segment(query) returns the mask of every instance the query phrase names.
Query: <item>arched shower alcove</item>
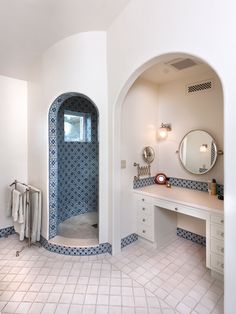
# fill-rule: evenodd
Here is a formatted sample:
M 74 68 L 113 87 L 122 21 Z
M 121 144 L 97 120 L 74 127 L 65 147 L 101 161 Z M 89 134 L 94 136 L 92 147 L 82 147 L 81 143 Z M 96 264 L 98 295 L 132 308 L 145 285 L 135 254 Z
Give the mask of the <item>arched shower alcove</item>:
M 59 96 L 52 104 L 49 111 L 49 239 L 60 236 L 56 241 L 63 245 L 78 246 L 88 246 L 98 244 L 98 220 L 99 188 L 99 153 L 98 130 L 98 111 L 95 105 L 87 96 L 77 93 L 66 93 Z

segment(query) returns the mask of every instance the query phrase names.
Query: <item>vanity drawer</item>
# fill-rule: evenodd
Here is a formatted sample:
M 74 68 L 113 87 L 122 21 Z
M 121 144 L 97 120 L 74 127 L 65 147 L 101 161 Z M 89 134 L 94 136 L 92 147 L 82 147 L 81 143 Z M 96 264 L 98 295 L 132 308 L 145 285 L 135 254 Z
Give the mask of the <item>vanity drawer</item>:
M 147 224 L 139 224 L 138 227 L 138 235 L 150 241 L 154 242 L 154 228 L 151 227 L 146 225 Z
M 218 254 L 223 256 L 224 254 L 224 242 L 222 240 L 212 239 L 211 240 L 211 252 L 214 253 Z
M 143 203 L 146 202 L 152 204 L 153 204 L 153 198 L 151 197 L 140 194 L 136 194 L 136 199 L 139 201 Z
M 146 214 L 141 212 L 141 213 L 138 214 L 137 221 L 138 224 L 144 224 L 148 226 L 152 226 L 154 224 L 154 220 L 152 215 L 146 215 Z
M 222 216 L 215 216 L 211 215 L 211 223 L 218 224 L 223 226 L 224 224 L 224 217 Z
M 154 208 L 152 204 L 140 201 L 138 201 L 138 215 L 144 214 L 147 215 L 153 216 L 154 212 Z
M 224 238 L 224 230 L 223 226 L 215 224 L 211 224 L 211 237 L 221 240 L 225 239 Z
M 211 268 L 223 274 L 224 270 L 224 257 L 220 255 L 216 254 L 211 254 Z

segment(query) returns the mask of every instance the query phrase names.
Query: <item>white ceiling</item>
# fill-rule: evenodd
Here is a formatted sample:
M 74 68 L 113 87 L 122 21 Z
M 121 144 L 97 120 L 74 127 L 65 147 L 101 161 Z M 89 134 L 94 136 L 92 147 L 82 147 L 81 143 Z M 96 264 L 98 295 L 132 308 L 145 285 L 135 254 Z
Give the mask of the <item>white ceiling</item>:
M 130 0 L 0 0 L 0 75 L 4 75 L 22 79 L 27 79 L 29 69 L 33 62 L 49 47 L 56 42 L 66 37 L 79 32 L 98 30 L 106 30 L 112 22 L 121 12 Z
M 206 64 L 195 58 L 184 55 L 183 56 L 179 55 L 174 55 L 174 54 L 170 57 L 166 57 L 165 60 L 158 63 L 145 71 L 140 77 L 144 79 L 152 82 L 158 85 L 165 84 L 172 81 L 184 79 L 189 79 L 200 76 L 204 74 L 210 77 L 215 75 L 215 72 Z M 178 58 L 182 59 L 186 58 L 190 58 L 198 64 L 191 67 L 182 70 L 178 70 L 173 67 L 169 63 L 173 59 Z

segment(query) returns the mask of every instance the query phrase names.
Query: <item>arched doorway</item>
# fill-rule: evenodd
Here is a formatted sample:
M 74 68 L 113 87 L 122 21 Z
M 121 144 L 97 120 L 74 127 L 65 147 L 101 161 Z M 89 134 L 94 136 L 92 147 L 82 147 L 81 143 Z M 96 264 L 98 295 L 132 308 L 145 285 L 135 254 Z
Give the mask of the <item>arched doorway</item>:
M 122 226 L 121 216 L 120 197 L 122 181 L 121 183 L 121 177 L 120 162 L 122 158 L 121 153 L 121 123 L 122 119 L 121 114 L 122 110 L 122 106 L 130 88 L 140 75 L 148 69 L 160 63 L 167 63 L 171 60 L 178 59 L 186 59 L 190 58 L 195 59 L 200 61 L 198 62 L 204 64 L 213 70 L 215 74 L 218 78 L 220 82 L 220 80 L 215 70 L 206 62 L 200 58 L 196 56 L 191 55 L 184 53 L 168 53 L 151 59 L 145 63 L 140 66 L 129 78 L 123 87 L 118 97 L 113 113 L 113 166 L 113 179 L 114 177 L 113 186 L 113 244 L 113 253 L 115 254 L 120 251 L 120 242 L 122 237 L 121 232 L 121 224 Z M 221 87 L 222 90 L 222 84 Z
M 97 109 L 93 102 L 86 96 L 78 93 L 66 93 L 59 96 L 52 104 L 49 111 L 49 239 L 59 235 L 65 238 L 69 238 L 71 242 L 71 246 L 88 245 L 98 244 L 98 221 L 99 187 L 99 153 L 98 130 L 98 120 L 99 118 Z

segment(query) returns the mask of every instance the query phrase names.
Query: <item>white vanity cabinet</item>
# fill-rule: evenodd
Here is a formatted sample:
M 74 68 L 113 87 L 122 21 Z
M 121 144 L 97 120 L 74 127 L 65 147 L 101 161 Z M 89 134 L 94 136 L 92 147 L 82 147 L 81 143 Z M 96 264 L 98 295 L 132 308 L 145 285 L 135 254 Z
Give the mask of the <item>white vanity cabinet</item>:
M 210 226 L 210 268 L 217 272 L 223 274 L 224 270 L 224 219 L 223 215 L 211 215 Z
M 154 224 L 155 218 L 155 214 L 154 207 L 152 203 L 152 199 L 144 196 L 138 196 L 136 201 L 137 211 L 137 234 L 142 237 L 152 242 L 156 241 L 155 240 L 155 222 Z
M 137 234 L 141 237 L 151 242 L 157 248 L 165 246 L 172 238 L 176 236 L 177 220 L 177 214 L 180 213 L 201 219 L 206 222 L 206 266 L 217 273 L 223 274 L 224 266 L 224 225 L 223 202 L 217 199 L 217 197 L 208 195 L 208 193 L 174 187 L 169 189 L 164 186 L 154 185 L 134 190 L 136 200 Z

